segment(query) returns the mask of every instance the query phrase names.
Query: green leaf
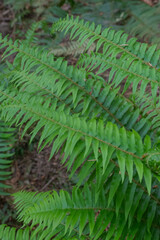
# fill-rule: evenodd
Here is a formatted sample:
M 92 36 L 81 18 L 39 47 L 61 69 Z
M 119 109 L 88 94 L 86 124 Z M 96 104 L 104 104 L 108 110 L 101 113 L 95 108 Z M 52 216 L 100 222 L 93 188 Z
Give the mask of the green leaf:
M 150 233 L 150 231 L 151 225 L 155 215 L 156 214 L 157 204 L 155 201 L 150 208 L 149 212 L 148 210 L 147 221 L 147 228 Z
M 129 212 L 130 212 L 132 206 L 132 202 L 133 202 L 136 189 L 136 183 L 135 185 L 134 183 L 130 185 L 130 189 L 128 189 L 125 202 L 125 220 L 127 220 Z
M 150 169 L 145 166 L 144 167 L 144 177 L 146 184 L 149 195 L 151 192 L 151 187 L 152 179 L 152 175 Z
M 137 158 L 134 158 L 134 163 L 136 167 L 138 174 L 140 182 L 142 181 L 143 175 L 143 163 L 141 162 L 142 161 Z
M 118 217 L 118 213 L 123 200 L 125 197 L 128 185 L 128 179 L 126 178 L 124 182 L 122 182 L 124 183 L 120 185 L 119 189 L 116 193 L 116 213 Z
M 126 161 L 126 168 L 128 173 L 130 184 L 132 182 L 133 174 L 133 157 L 131 156 L 126 156 L 125 163 Z
M 120 172 L 122 180 L 123 183 L 125 176 L 125 154 L 123 152 L 117 151 L 118 163 L 120 168 Z
M 108 206 L 109 206 L 117 190 L 121 180 L 120 174 L 119 173 L 115 173 L 112 179 L 111 185 L 110 188 L 108 202 Z
M 83 209 L 80 213 L 80 217 L 79 232 L 79 236 L 81 236 L 84 228 L 86 224 L 88 216 L 88 212 L 84 210 Z
M 93 139 L 92 144 L 93 151 L 95 156 L 95 159 L 98 160 L 99 150 L 99 141 L 95 139 Z
M 147 134 L 144 139 L 144 148 L 145 152 L 146 152 L 151 149 L 151 140 L 149 136 Z
M 85 143 L 86 147 L 84 155 L 85 157 L 88 152 L 91 146 L 92 142 L 92 138 L 87 136 L 85 136 Z
M 150 197 L 148 196 L 146 196 L 146 197 L 142 199 L 142 202 L 138 210 L 137 214 L 137 218 L 138 222 L 140 222 L 142 218 L 142 217 L 146 210 L 150 201 Z

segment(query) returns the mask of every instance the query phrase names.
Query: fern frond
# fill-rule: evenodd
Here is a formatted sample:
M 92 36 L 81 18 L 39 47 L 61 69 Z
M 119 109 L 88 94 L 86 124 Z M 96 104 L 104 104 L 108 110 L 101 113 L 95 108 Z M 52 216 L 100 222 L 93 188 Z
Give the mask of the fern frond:
M 110 85 L 102 86 L 100 80 L 95 77 L 96 83 L 95 87 L 93 87 L 93 94 L 96 98 L 99 103 L 103 104 L 104 108 L 109 110 L 106 112 L 103 108 L 98 111 L 95 111 L 95 105 L 89 98 L 81 94 L 82 97 L 80 98 L 79 103 L 77 100 L 77 106 L 72 104 L 72 98 L 64 91 L 62 95 L 58 92 L 59 83 L 57 82 L 54 83 L 54 88 L 51 88 L 52 85 L 46 85 L 46 75 L 43 79 L 43 75 L 39 76 L 34 73 L 30 74 L 25 71 L 16 70 L 12 72 L 10 82 L 15 83 L 17 87 L 18 87 L 20 91 L 24 91 L 34 95 L 47 96 L 44 98 L 53 98 L 53 104 L 57 103 L 56 105 L 62 104 L 66 107 L 64 110 L 71 113 L 71 114 L 75 114 L 92 118 L 94 110 L 96 116 L 98 116 L 105 121 L 107 120 L 114 122 L 118 122 L 120 126 L 125 126 L 125 128 L 130 129 L 134 128 L 136 130 L 141 133 L 142 138 L 147 132 L 149 135 L 150 126 L 151 124 L 142 117 L 137 125 L 136 121 L 138 120 L 140 114 L 138 109 L 134 109 L 134 105 L 129 101 L 122 96 L 116 94 L 118 89 L 111 89 Z M 96 92 L 98 84 L 101 88 L 98 96 Z M 90 83 L 88 78 L 85 88 L 87 88 L 88 82 Z M 132 121 L 129 120 L 132 119 Z
M 58 240 L 63 238 L 63 240 L 72 240 L 79 239 L 79 236 L 76 230 L 73 230 L 71 234 L 65 233 L 64 226 L 64 224 L 60 224 L 62 225 L 57 226 L 55 230 L 53 230 L 51 226 L 51 228 L 45 228 L 45 232 L 41 227 L 39 227 L 35 230 L 33 230 L 27 226 L 26 228 L 22 228 L 17 230 L 16 228 L 7 226 L 5 225 L 0 225 L 0 240 L 10 239 L 15 240 L 23 240 L 21 239 L 28 240 L 48 240 L 53 239 Z M 89 237 L 85 236 L 87 235 L 82 234 L 80 239 L 83 240 L 89 240 Z
M 129 184 L 126 178 L 123 184 L 119 183 L 121 178 L 117 171 L 113 176 L 109 177 L 113 179 L 109 184 L 117 188 L 120 184 L 121 193 L 114 195 L 113 188 L 108 192 L 105 188 L 100 191 L 98 199 L 96 196 L 96 192 L 93 186 L 90 190 L 87 185 L 82 189 L 74 189 L 72 193 L 72 197 L 65 191 L 61 190 L 59 194 L 54 191 L 50 193 L 40 193 L 40 199 L 37 198 L 39 194 L 22 192 L 14 194 L 16 204 L 17 201 L 20 204 L 16 207 L 20 213 L 21 218 L 26 226 L 31 222 L 32 222 L 31 228 L 40 224 L 40 230 L 45 231 L 45 226 L 53 231 L 62 223 L 63 225 L 63 235 L 66 231 L 71 233 L 76 229 L 80 236 L 76 239 L 83 239 L 83 234 L 90 239 L 105 239 L 108 237 L 133 236 L 129 239 L 139 238 L 142 234 L 153 236 L 157 230 L 160 235 L 160 229 L 157 229 L 157 225 L 159 221 L 158 216 L 158 212 L 159 206 L 154 205 L 151 200 L 143 195 L 143 191 L 137 191 L 135 184 Z M 32 199 L 33 199 L 33 204 L 24 204 L 23 200 L 26 195 Z M 110 204 L 111 195 L 116 198 L 115 204 Z M 145 204 L 145 209 L 141 207 Z M 124 209 L 119 212 L 119 208 Z M 23 209 L 27 209 L 24 214 Z M 120 223 L 123 218 L 123 224 Z M 36 228 L 37 232 L 39 227 Z M 136 192 L 138 194 L 132 194 Z M 120 208 L 121 204 L 123 207 Z
M 98 74 L 100 74 L 111 68 L 111 69 L 108 82 L 112 81 L 112 85 L 117 88 L 117 85 L 121 84 L 124 79 L 127 78 L 126 82 L 123 88 L 123 93 L 126 91 L 130 84 L 132 84 L 133 93 L 132 95 L 132 99 L 134 95 L 134 99 L 133 105 L 136 104 L 136 109 L 140 108 L 140 111 L 142 115 L 147 121 L 147 119 L 151 121 L 151 127 L 153 131 L 156 127 L 159 131 L 158 119 L 155 118 L 155 116 L 159 115 L 158 109 L 156 110 L 158 111 L 153 114 L 153 111 L 155 107 L 155 103 L 156 101 L 157 109 L 159 105 L 159 96 L 158 89 L 160 84 L 159 82 L 154 80 L 154 73 L 153 76 L 153 80 L 142 75 L 138 71 L 138 67 L 136 62 L 134 67 L 133 63 L 131 68 L 130 66 L 130 62 L 128 65 L 128 62 L 122 62 L 118 60 L 120 59 L 115 59 L 105 58 L 102 54 L 98 54 L 92 53 L 90 56 L 86 54 L 81 56 L 81 57 L 77 63 L 81 65 L 79 66 L 85 66 L 83 67 L 88 68 L 88 71 L 93 71 L 93 70 L 98 68 L 97 73 Z M 150 95 L 150 99 L 149 99 L 144 95 L 145 91 L 146 86 L 147 88 L 148 83 L 151 83 L 151 87 L 152 97 Z M 140 82 L 141 82 L 140 89 L 141 90 L 137 91 L 137 87 Z M 137 94 L 139 99 L 135 101 L 135 97 L 137 99 Z M 152 114 L 146 114 L 151 112 L 152 112 Z M 142 104 L 143 102 L 143 107 L 141 106 Z M 141 126 L 140 122 L 139 125 Z M 137 102 L 142 102 L 140 103 Z
M 127 155 L 130 160 L 130 170 L 128 167 L 128 170 L 131 182 L 133 173 L 133 162 L 135 162 L 139 175 L 141 181 L 143 174 L 143 161 L 142 157 L 145 152 L 141 138 L 135 133 L 129 133 L 130 138 L 134 145 L 126 151 L 128 147 L 128 137 L 126 131 L 122 128 L 119 133 L 118 128 L 110 123 L 107 124 L 106 131 L 107 136 L 109 132 L 108 143 L 107 139 L 103 143 L 103 138 L 105 139 L 102 129 L 104 129 L 104 123 L 99 120 L 98 126 L 95 120 L 88 123 L 82 118 L 77 118 L 74 120 L 65 114 L 62 117 L 62 122 L 58 124 L 60 109 L 57 113 L 56 107 L 58 106 L 52 104 L 50 97 L 44 104 L 44 98 L 39 99 L 40 105 L 37 105 L 36 98 L 25 92 L 16 97 L 17 93 L 12 92 L 7 101 L 8 92 L 2 98 L 2 102 L 6 96 L 6 101 L 1 105 L 6 107 L 3 111 L 4 115 L 6 115 L 8 120 L 13 118 L 14 119 L 12 123 L 19 122 L 22 124 L 28 121 L 24 131 L 24 134 L 32 124 L 39 121 L 36 128 L 33 132 L 31 140 L 32 140 L 39 130 L 44 127 L 44 131 L 41 138 L 39 146 L 45 141 L 42 147 L 44 147 L 47 143 L 51 143 L 58 134 L 58 131 L 60 131 L 51 153 L 51 157 L 53 156 L 54 152 L 58 150 L 63 143 L 67 140 L 65 151 L 66 152 L 65 159 L 72 153 L 72 151 L 82 136 L 86 138 L 86 143 L 81 146 L 82 148 L 86 148 L 84 156 L 82 153 L 81 160 L 74 171 L 83 163 L 83 158 L 86 158 L 86 154 L 92 154 L 87 152 L 92 144 L 92 152 L 94 153 L 95 159 L 98 159 L 98 149 L 100 148 L 102 152 L 103 164 L 103 170 L 105 171 L 110 159 L 115 151 L 116 150 L 119 161 L 120 167 L 123 173 L 123 179 L 124 177 L 124 171 L 125 161 L 123 160 Z M 94 97 L 84 87 L 85 83 L 86 72 L 80 70 L 67 67 L 67 63 L 59 59 L 53 62 L 53 58 L 48 59 L 47 53 L 43 54 L 36 48 L 31 50 L 22 45 L 18 49 L 17 42 L 13 43 L 4 39 L 2 47 L 10 45 L 6 50 L 8 54 L 7 55 L 13 52 L 18 52 L 15 62 L 20 60 L 22 56 L 21 68 L 28 72 L 28 75 L 30 71 L 34 80 L 38 76 L 42 76 L 42 87 L 47 84 L 50 88 L 55 89 L 55 83 L 57 83 L 56 91 L 62 93 L 66 87 L 62 89 L 62 87 L 67 79 L 67 94 L 66 96 L 70 94 L 70 90 L 75 91 L 73 95 L 74 101 L 77 97 L 78 99 L 76 104 L 81 101 L 83 95 L 80 94 L 80 98 L 78 98 L 76 87 L 77 87 L 85 93 L 96 103 L 104 109 L 107 109 L 95 98 L 104 82 L 99 82 L 99 89 L 95 84 L 95 92 L 93 92 Z M 49 117 L 51 105 L 55 111 L 55 119 Z M 97 126 L 99 127 L 99 132 L 102 137 L 96 138 L 97 134 L 96 132 Z M 66 126 L 66 121 L 68 117 L 68 122 L 73 121 L 75 124 Z M 55 129 L 51 127 L 56 123 L 56 131 L 54 130 L 52 135 L 50 129 Z M 150 191 L 151 186 L 151 182 L 147 183 L 148 191 Z M 25 116 L 21 122 L 20 120 L 25 113 L 25 110 L 29 112 Z M 72 138 L 73 146 L 69 148 L 69 143 Z M 89 169 L 94 163 L 86 163 Z M 75 154 L 69 165 L 70 168 L 75 157 Z M 112 131 L 119 134 L 112 137 Z M 46 121 L 51 122 L 45 128 Z M 90 135 L 90 131 L 94 131 L 94 136 Z M 37 75 L 32 75 L 33 68 Z M 122 134 L 122 142 L 119 142 L 119 139 Z M 85 128 L 85 131 L 79 131 L 79 129 Z M 76 125 L 78 129 L 71 129 Z M 135 147 L 135 142 L 139 144 L 139 146 Z M 41 122 L 38 117 L 43 117 Z M 15 117 L 16 112 L 20 114 Z M 119 150 L 123 153 L 124 154 L 119 154 Z M 89 129 L 85 126 L 90 125 Z M 138 155 L 133 154 L 137 151 Z M 75 80 L 71 79 L 73 75 Z M 15 101 L 14 105 L 10 103 Z M 61 81 L 57 81 L 58 77 Z M 49 78 L 51 82 L 49 85 Z M 73 83 L 73 90 L 71 87 Z M 31 105 L 34 109 L 30 108 Z M 30 104 L 28 109 L 28 103 Z M 80 125 L 82 120 L 82 126 Z M 11 102 L 7 102 L 11 100 Z
M 44 79 L 42 74 L 42 76 L 40 76 L 34 73 L 30 73 L 25 70 L 15 69 L 12 73 L 10 77 L 10 82 L 15 84 L 16 88 L 18 88 L 20 92 L 25 92 L 32 96 L 35 95 L 36 95 L 38 99 L 38 95 L 41 99 L 41 100 L 44 99 L 44 101 L 50 99 L 52 104 L 55 105 L 55 108 L 61 104 L 61 106 L 64 106 L 64 111 L 69 112 L 73 114 L 74 113 L 76 114 L 73 109 L 73 107 L 70 103 L 69 101 L 66 101 L 65 102 L 66 98 L 64 99 L 62 94 L 62 98 L 61 95 L 57 93 L 58 89 L 55 82 L 53 89 L 52 85 L 46 85 L 46 73 Z M 52 82 L 53 84 L 53 80 L 52 78 Z M 67 100 L 68 100 L 68 97 L 67 95 Z
M 80 65 L 85 67 L 86 69 L 89 65 L 89 70 L 93 71 L 93 70 L 98 68 L 97 73 L 98 74 L 104 73 L 106 70 L 111 69 L 108 82 L 109 81 L 110 83 L 112 80 L 112 84 L 116 87 L 120 85 L 125 78 L 126 82 L 123 89 L 123 93 L 127 90 L 130 85 L 132 84 L 132 91 L 134 96 L 137 91 L 138 85 L 139 84 L 141 83 L 140 89 L 140 93 L 142 97 L 144 93 L 146 88 L 149 84 L 151 84 L 152 94 L 154 99 L 156 99 L 157 95 L 157 91 L 155 91 L 159 88 L 160 84 L 159 79 L 160 74 L 159 73 L 157 74 L 153 68 L 152 71 L 148 72 L 147 71 L 145 67 L 139 65 L 139 62 L 134 62 L 132 63 L 129 61 L 126 62 L 121 59 L 113 59 L 110 57 L 106 57 L 102 54 L 96 54 L 92 53 L 91 56 L 86 54 L 82 56 L 78 62 Z
M 79 20 L 79 16 L 75 18 L 67 16 L 65 19 L 61 19 L 57 22 L 53 24 L 53 31 L 57 30 L 58 31 L 64 31 L 65 29 L 65 34 L 71 30 L 70 37 L 73 41 L 77 36 L 82 45 L 86 40 L 90 39 L 88 44 L 86 50 L 96 41 L 98 40 L 96 48 L 96 53 L 103 45 L 103 53 L 106 57 L 111 55 L 114 58 L 120 54 L 123 56 L 123 60 L 131 61 L 132 64 L 135 60 L 142 64 L 147 65 L 148 69 L 156 67 L 159 61 L 160 54 L 160 50 L 156 51 L 156 46 L 152 46 L 147 49 L 147 44 L 137 42 L 135 38 L 128 39 L 128 35 L 122 31 L 115 32 L 117 31 L 107 28 L 103 31 L 101 25 L 95 26 L 95 24 L 88 22 L 84 22 L 84 20 Z
M 149 47 L 148 49 L 147 44 L 141 44 L 137 42 L 134 44 L 132 42 L 133 39 L 128 40 L 128 51 L 124 48 L 121 49 L 121 45 L 120 42 L 124 35 L 120 32 L 115 33 L 115 31 L 109 29 L 105 29 L 102 33 L 101 28 L 100 24 L 96 27 L 88 22 L 84 23 L 77 18 L 75 19 L 67 17 L 53 25 L 55 29 L 62 31 L 66 29 L 67 33 L 71 28 L 71 38 L 73 39 L 77 36 L 82 42 L 90 39 L 89 44 L 97 40 L 96 51 L 103 45 L 103 49 L 102 54 L 96 54 L 92 53 L 91 56 L 88 55 L 81 58 L 80 63 L 85 65 L 85 70 L 88 65 L 90 66 L 89 70 L 94 70 L 99 66 L 98 73 L 102 73 L 105 71 L 110 69 L 110 73 L 109 82 L 112 81 L 112 84 L 115 88 L 121 84 L 125 78 L 125 84 L 123 88 L 123 94 L 132 84 L 132 94 L 135 99 L 136 90 L 140 87 L 140 96 L 143 98 L 144 93 L 148 90 L 146 89 L 151 87 L 152 91 L 153 102 L 155 102 L 157 98 L 160 85 L 159 78 L 160 80 L 160 72 L 157 68 L 152 66 L 149 62 L 145 62 L 150 60 L 152 56 L 158 60 L 159 58 L 159 50 L 155 52 L 154 46 Z M 136 50 L 136 55 L 133 54 L 131 50 L 133 46 L 133 44 Z M 139 56 L 137 59 L 138 53 L 139 48 Z M 113 34 L 109 35 L 111 31 Z M 145 61 L 143 59 L 145 55 Z M 155 56 L 156 53 L 157 59 Z
M 37 232 L 28 227 L 17 229 L 14 227 L 10 227 L 4 224 L 2 225 L 0 225 L 0 240 L 10 239 L 15 240 L 23 240 L 21 239 L 28 240 L 46 240 L 46 239 L 50 240 L 53 234 L 55 240 L 56 239 L 61 239 L 62 236 L 64 240 L 71 239 L 69 240 L 74 240 L 74 238 L 66 238 L 69 236 L 64 236 L 64 234 L 62 234 L 63 228 L 63 226 L 58 226 L 56 230 L 54 231 L 53 232 L 52 228 L 47 228 L 46 227 L 45 232 L 40 230 L 40 226 Z
M 102 98 L 99 102 L 98 96 L 103 86 L 104 79 L 100 79 L 97 83 L 97 78 L 95 79 L 89 77 L 83 69 L 78 69 L 71 66 L 67 66 L 67 62 L 64 61 L 60 58 L 54 61 L 53 56 L 48 56 L 47 51 L 43 52 L 38 48 L 28 48 L 22 44 L 20 48 L 18 48 L 18 42 L 13 43 L 5 38 L 0 41 L 3 43 L 1 47 L 8 47 L 5 52 L 4 55 L 5 58 L 13 53 L 18 52 L 16 56 L 15 63 L 19 61 L 23 56 L 23 60 L 21 63 L 21 70 L 24 69 L 28 74 L 33 71 L 33 67 L 36 74 L 31 75 L 33 80 L 33 76 L 36 80 L 37 76 L 41 76 L 41 81 L 43 81 L 41 85 L 42 87 L 46 86 L 46 80 L 48 83 L 47 88 L 51 89 L 59 98 L 62 94 L 62 99 L 67 97 L 67 103 L 72 104 L 71 108 L 78 106 L 80 112 L 88 114 L 93 119 L 96 115 L 101 114 L 102 119 L 106 118 L 106 115 L 110 115 L 112 119 L 116 122 L 121 126 L 123 126 L 117 117 L 105 106 L 103 104 L 104 99 Z M 106 89 L 104 89 L 104 94 L 109 91 Z M 57 77 L 59 81 L 55 82 Z M 6 57 L 5 53 L 7 53 Z M 55 84 L 56 82 L 56 88 Z
M 24 39 L 26 45 L 27 44 L 30 45 L 28 44 L 33 44 L 37 42 L 38 40 L 39 39 L 35 36 L 36 34 L 36 30 L 40 27 L 41 23 L 42 22 L 34 22 L 36 23 L 32 23 L 31 27 L 28 29 L 25 35 L 25 41 Z
M 85 52 L 88 42 L 89 41 L 85 41 L 80 47 L 80 42 L 76 41 L 72 41 L 70 42 L 66 42 L 68 43 L 64 44 L 57 48 L 50 51 L 50 54 L 54 54 L 56 56 L 69 56 L 71 55 L 76 57 L 77 56 L 78 56 L 84 52 Z M 95 44 L 93 44 L 88 50 L 87 52 L 89 53 L 95 50 Z
M 149 133 L 150 125 L 143 117 L 137 125 L 136 121 L 139 117 L 139 110 L 130 104 L 128 100 L 125 100 L 123 96 L 117 96 L 118 90 L 120 89 L 112 89 L 108 84 L 107 86 L 104 80 L 93 75 L 88 74 L 83 70 L 66 66 L 67 62 L 62 61 L 62 59 L 55 60 L 51 57 L 48 59 L 43 53 L 40 59 L 36 53 L 40 50 L 36 48 L 30 54 L 26 53 L 31 51 L 25 47 L 25 51 L 21 49 L 17 50 L 15 46 L 11 46 L 11 50 L 13 48 L 19 52 L 17 58 L 18 59 L 25 55 L 26 57 L 26 62 L 21 62 L 21 69 L 17 69 L 11 72 L 10 81 L 15 83 L 18 88 L 19 86 L 21 91 L 27 91 L 33 94 L 47 95 L 49 97 L 56 98 L 58 102 L 56 104 L 63 103 L 69 111 L 76 114 L 80 114 L 85 117 L 86 116 L 90 118 L 99 117 L 105 121 L 107 120 L 118 123 L 119 126 L 124 126 L 128 129 L 134 128 L 135 130 L 140 132 L 142 137 L 147 133 Z M 32 68 L 29 66 L 39 68 L 32 73 Z M 64 73 L 64 65 L 66 69 Z M 56 79 L 58 76 L 58 82 Z
M 58 90 L 58 87 L 56 87 L 56 83 L 54 84 L 54 88 L 51 89 L 50 85 L 46 85 L 46 76 L 43 80 L 43 76 L 39 76 L 34 73 L 30 74 L 25 71 L 19 70 L 14 70 L 11 75 L 10 82 L 15 83 L 19 90 L 19 91 L 26 92 L 29 94 L 39 96 L 44 98 L 44 101 L 49 98 L 53 100 L 50 100 L 55 107 L 56 110 L 56 106 L 64 106 L 63 108 L 66 113 L 80 115 L 84 117 L 92 117 L 92 113 L 95 109 L 95 104 L 90 100 L 83 95 L 83 100 L 81 99 L 76 108 L 72 103 L 71 98 L 65 94 L 57 94 Z M 140 110 L 132 104 L 132 102 L 127 99 L 123 96 L 118 94 L 117 89 L 112 89 L 110 85 L 105 85 L 107 86 L 102 87 L 100 93 L 97 97 L 98 102 L 102 103 L 104 107 L 108 109 L 111 112 L 107 113 L 99 110 L 98 113 L 96 110 L 96 117 L 100 117 L 104 122 L 109 121 L 115 122 L 115 116 L 120 126 L 125 126 L 126 129 L 134 129 L 139 132 L 143 138 L 146 134 L 150 134 L 150 130 L 151 122 L 142 117 L 139 120 L 140 114 Z M 97 83 L 95 86 L 95 90 L 99 81 L 95 75 L 95 79 Z M 97 94 L 96 93 L 93 87 L 93 94 Z
M 139 93 L 137 91 L 136 95 L 136 99 L 135 100 L 138 106 L 139 104 L 140 108 L 146 116 L 147 119 L 151 119 L 152 123 L 151 127 L 153 131 L 154 129 L 155 131 L 155 129 L 160 127 L 160 117 L 159 119 L 160 111 L 160 104 L 159 99 L 157 102 L 153 102 L 153 100 L 149 93 L 145 95 L 144 94 L 143 98 L 139 97 Z
M 129 174 L 130 181 L 132 181 L 133 171 L 133 163 L 135 164 L 141 182 L 143 175 L 151 175 L 150 169 L 147 168 L 143 163 L 143 156 L 146 152 L 140 136 L 135 131 L 127 132 L 124 128 L 118 129 L 118 127 L 110 122 L 105 126 L 102 120 L 97 122 L 94 120 L 87 121 L 82 118 L 68 116 L 63 112 L 56 110 L 50 105 L 50 101 L 43 103 L 43 101 L 38 103 L 34 97 L 26 96 L 26 94 L 19 94 L 17 97 L 14 92 L 9 93 L 1 90 L 1 97 L 0 101 L 2 102 L 1 106 L 3 115 L 7 121 L 11 121 L 12 124 L 16 122 L 21 126 L 22 124 L 27 123 L 24 130 L 24 134 L 29 127 L 35 123 L 37 124 L 32 133 L 32 140 L 40 129 L 44 129 L 41 137 L 40 144 L 44 141 L 43 148 L 47 143 L 51 143 L 56 137 L 56 141 L 54 142 L 50 158 L 55 153 L 65 141 L 65 159 L 73 154 L 74 156 L 77 143 L 81 148 L 81 152 L 84 148 L 84 153 L 80 156 L 81 160 L 75 170 L 81 165 L 86 157 L 91 154 L 91 148 L 97 162 L 100 156 L 99 149 L 102 153 L 102 162 L 104 173 L 113 154 L 116 153 L 120 167 L 123 180 L 124 178 L 125 163 Z M 151 182 L 146 182 L 149 193 L 150 192 L 151 186 Z M 84 141 L 80 145 L 81 138 L 86 140 Z M 129 165 L 126 164 L 126 161 L 130 161 Z M 129 141 L 131 145 L 128 144 Z
M 30 238 L 30 233 L 29 228 L 28 226 L 25 230 L 21 229 L 17 230 L 16 228 L 7 226 L 8 225 L 2 224 L 4 225 L 0 225 L 0 239 L 2 240 L 7 239 L 20 240 L 24 239 L 29 240 Z M 33 240 L 35 240 L 38 238 L 33 238 Z

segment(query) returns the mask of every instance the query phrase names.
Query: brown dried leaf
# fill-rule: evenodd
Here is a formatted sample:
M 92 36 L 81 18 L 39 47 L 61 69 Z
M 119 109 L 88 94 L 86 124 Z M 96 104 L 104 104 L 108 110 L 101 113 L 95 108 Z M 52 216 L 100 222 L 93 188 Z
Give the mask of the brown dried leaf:
M 158 0 L 140 0 L 142 1 L 150 6 L 152 6 L 156 4 L 157 2 L 158 4 Z

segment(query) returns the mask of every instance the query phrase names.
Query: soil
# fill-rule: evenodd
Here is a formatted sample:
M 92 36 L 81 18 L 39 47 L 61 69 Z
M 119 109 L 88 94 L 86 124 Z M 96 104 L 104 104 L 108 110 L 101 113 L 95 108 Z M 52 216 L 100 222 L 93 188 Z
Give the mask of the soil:
M 12 31 L 11 26 L 11 21 L 13 17 L 13 13 L 11 9 L 5 5 L 4 5 L 2 0 L 0 0 L 0 34 L 1 32 L 3 37 L 4 36 L 8 34 L 11 34 Z
M 60 157 L 60 153 L 54 155 L 52 159 L 49 161 L 50 152 L 51 150 L 51 146 L 45 147 L 40 154 L 37 150 L 37 144 L 32 145 L 32 150 L 25 146 L 23 141 L 18 147 L 19 150 L 18 155 L 15 155 L 15 160 L 13 164 L 12 169 L 13 174 L 11 179 L 5 182 L 12 187 L 7 192 L 11 194 L 21 190 L 32 191 L 47 191 L 54 190 L 59 191 L 60 189 L 64 189 L 69 191 L 72 187 L 72 183 L 69 179 L 68 175 L 67 170 L 61 163 Z M 14 220 L 16 216 L 13 204 L 13 200 L 11 196 L 0 196 L 0 215 L 4 215 L 2 220 L 0 216 L 0 224 L 4 222 L 10 225 L 14 226 L 18 226 L 20 224 Z M 24 152 L 21 155 L 20 152 Z
M 61 164 L 60 155 L 59 153 L 57 154 L 49 161 L 50 151 L 51 153 L 51 147 L 45 147 L 40 153 L 37 151 L 37 147 L 35 144 L 32 151 L 28 149 L 25 150 L 22 156 L 18 156 L 14 162 L 13 169 L 13 176 L 10 182 L 12 189 L 13 192 L 21 190 L 34 191 L 47 191 L 52 189 L 56 190 L 65 189 L 69 187 L 70 183 L 67 172 L 67 169 Z

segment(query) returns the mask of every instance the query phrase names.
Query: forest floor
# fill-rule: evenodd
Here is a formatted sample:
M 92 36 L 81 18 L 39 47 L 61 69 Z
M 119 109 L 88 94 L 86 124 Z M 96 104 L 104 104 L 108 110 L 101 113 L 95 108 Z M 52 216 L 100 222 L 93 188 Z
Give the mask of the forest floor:
M 50 155 L 51 147 L 45 147 L 39 154 L 37 150 L 37 145 L 35 142 L 32 146 L 32 149 L 27 146 L 27 147 L 23 144 L 19 146 L 19 153 L 16 154 L 12 169 L 13 174 L 11 179 L 5 182 L 12 187 L 8 191 L 12 193 L 23 190 L 32 191 L 45 191 L 65 189 L 69 191 L 72 186 L 72 184 L 69 179 L 68 174 L 66 168 L 61 165 L 60 161 L 60 157 L 57 153 L 49 162 L 48 160 Z M 4 215 L 4 219 L 0 219 L 0 224 L 6 219 L 6 223 L 13 226 L 13 223 L 15 226 L 15 211 L 13 206 L 11 196 L 0 196 L 0 215 Z

